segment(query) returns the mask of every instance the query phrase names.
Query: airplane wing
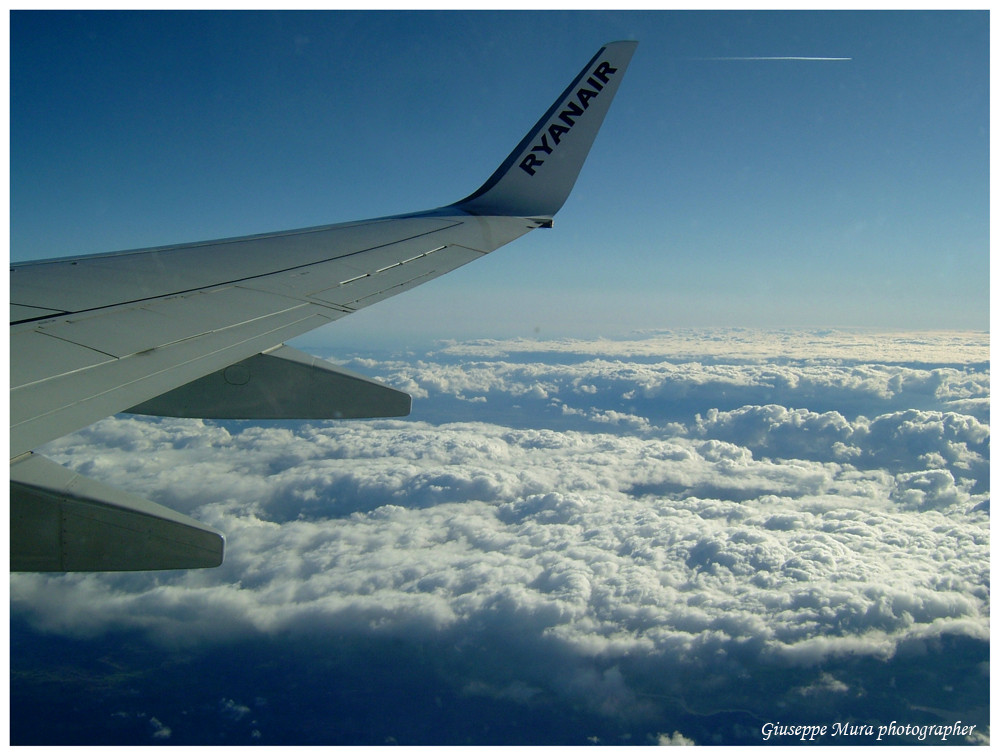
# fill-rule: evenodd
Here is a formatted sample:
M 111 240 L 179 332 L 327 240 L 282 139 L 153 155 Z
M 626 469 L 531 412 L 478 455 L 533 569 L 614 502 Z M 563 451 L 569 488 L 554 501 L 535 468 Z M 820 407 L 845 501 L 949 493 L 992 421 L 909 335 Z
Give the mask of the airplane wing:
M 201 418 L 352 418 L 408 415 L 410 396 L 283 345 L 285 341 L 471 262 L 536 228 L 549 226 L 570 192 L 637 44 L 626 40 L 603 46 L 480 189 L 451 206 L 400 216 L 183 245 L 10 265 L 11 571 L 145 570 L 216 566 L 222 562 L 225 536 L 191 518 L 71 472 L 31 451 L 42 444 L 118 412 Z

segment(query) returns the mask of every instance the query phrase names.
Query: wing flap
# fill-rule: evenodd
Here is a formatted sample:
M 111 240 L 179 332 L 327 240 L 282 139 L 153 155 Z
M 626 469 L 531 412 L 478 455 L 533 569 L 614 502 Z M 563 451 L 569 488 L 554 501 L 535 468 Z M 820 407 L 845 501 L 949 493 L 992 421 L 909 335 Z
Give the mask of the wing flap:
M 165 416 L 213 419 L 343 419 L 406 416 L 411 410 L 411 397 L 405 393 L 284 345 L 276 349 L 247 359 L 129 409 L 133 413 Z
M 81 476 L 39 455 L 32 454 L 11 463 L 10 571 L 106 571 L 183 569 L 218 566 L 223 562 L 225 539 L 221 533 L 185 515 Z

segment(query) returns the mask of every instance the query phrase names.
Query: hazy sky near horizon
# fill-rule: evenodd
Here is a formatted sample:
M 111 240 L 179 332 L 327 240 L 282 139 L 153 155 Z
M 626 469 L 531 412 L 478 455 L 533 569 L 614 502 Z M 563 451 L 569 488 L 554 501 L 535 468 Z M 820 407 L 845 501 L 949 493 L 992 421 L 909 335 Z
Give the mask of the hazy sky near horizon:
M 11 256 L 16 260 L 93 253 L 278 230 L 427 209 L 464 197 L 483 182 L 600 45 L 617 38 L 639 39 L 640 46 L 579 181 L 552 230 L 535 232 L 478 263 L 362 313 L 330 330 L 331 341 L 375 341 L 395 334 L 445 337 L 620 334 L 635 328 L 694 326 L 863 326 L 905 328 L 988 328 L 989 16 L 984 12 L 528 12 L 118 13 L 17 11 L 11 14 Z M 851 60 L 709 60 L 748 56 L 845 57 Z

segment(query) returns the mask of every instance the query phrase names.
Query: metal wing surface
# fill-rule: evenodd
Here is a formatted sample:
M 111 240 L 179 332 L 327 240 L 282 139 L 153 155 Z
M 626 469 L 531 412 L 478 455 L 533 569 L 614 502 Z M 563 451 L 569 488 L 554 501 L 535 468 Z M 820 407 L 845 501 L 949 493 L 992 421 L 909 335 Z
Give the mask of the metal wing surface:
M 333 418 L 408 415 L 409 396 L 284 346 L 285 341 L 462 266 L 539 227 L 548 227 L 570 192 L 634 50 L 635 42 L 616 42 L 601 49 L 478 192 L 448 207 L 409 215 L 192 244 L 11 265 L 11 570 L 120 570 L 212 566 L 222 563 L 224 536 L 183 515 L 82 478 L 32 453 L 38 446 L 117 412 L 208 418 Z

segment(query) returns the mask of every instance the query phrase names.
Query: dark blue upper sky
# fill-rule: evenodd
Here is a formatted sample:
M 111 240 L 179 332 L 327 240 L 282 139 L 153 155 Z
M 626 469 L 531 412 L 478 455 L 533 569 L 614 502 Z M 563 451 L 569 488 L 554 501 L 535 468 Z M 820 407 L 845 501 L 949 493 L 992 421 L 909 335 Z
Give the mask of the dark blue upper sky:
M 988 328 L 989 29 L 987 13 L 737 12 L 517 12 L 136 13 L 14 12 L 11 16 L 11 241 L 13 259 L 83 254 L 284 229 L 431 208 L 466 196 L 487 177 L 602 42 L 635 38 L 641 44 L 580 180 L 551 232 L 537 232 L 485 261 L 351 319 L 360 336 L 398 330 L 447 336 L 594 333 L 683 325 L 881 326 L 923 328 Z M 850 61 L 740 61 L 704 59 L 737 56 L 848 57 Z

